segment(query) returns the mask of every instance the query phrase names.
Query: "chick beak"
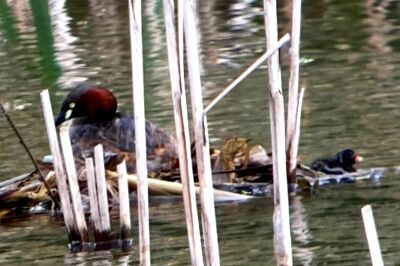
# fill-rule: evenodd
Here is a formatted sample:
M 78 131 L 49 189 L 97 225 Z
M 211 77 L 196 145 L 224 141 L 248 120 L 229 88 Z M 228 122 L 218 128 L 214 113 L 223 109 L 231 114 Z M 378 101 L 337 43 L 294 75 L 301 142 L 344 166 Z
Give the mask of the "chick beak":
M 363 157 L 358 155 L 356 155 L 355 158 L 355 162 L 359 162 L 363 161 Z

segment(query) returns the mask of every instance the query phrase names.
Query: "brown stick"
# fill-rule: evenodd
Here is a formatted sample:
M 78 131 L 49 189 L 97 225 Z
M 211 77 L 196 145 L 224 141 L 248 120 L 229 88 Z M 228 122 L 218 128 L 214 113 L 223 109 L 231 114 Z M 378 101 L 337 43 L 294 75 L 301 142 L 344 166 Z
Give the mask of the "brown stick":
M 0 182 L 0 189 L 3 190 L 3 188 L 14 185 L 23 181 L 29 179 L 34 172 L 29 172 L 31 173 L 28 173 L 12 178 L 11 179 Z
M 5 109 L 1 103 L 0 105 L 1 109 L 3 112 L 8 122 L 12 128 L 28 155 L 32 162 L 39 176 L 39 179 L 42 181 L 46 188 L 48 192 L 50 197 L 54 204 L 56 208 L 59 208 L 59 203 L 52 192 L 50 187 L 46 181 L 37 163 L 29 149 L 21 135 L 12 120 Z
M 261 165 L 252 167 L 248 167 L 244 168 L 231 170 L 217 171 L 212 172 L 212 175 L 226 174 L 233 173 L 239 174 L 254 173 L 258 173 L 263 174 L 261 173 L 266 173 L 265 169 L 270 166 L 272 170 L 272 164 L 264 164 L 266 165 Z M 169 180 L 174 180 L 178 178 L 181 178 L 181 175 L 172 175 Z M 194 177 L 198 177 L 198 174 L 194 174 Z

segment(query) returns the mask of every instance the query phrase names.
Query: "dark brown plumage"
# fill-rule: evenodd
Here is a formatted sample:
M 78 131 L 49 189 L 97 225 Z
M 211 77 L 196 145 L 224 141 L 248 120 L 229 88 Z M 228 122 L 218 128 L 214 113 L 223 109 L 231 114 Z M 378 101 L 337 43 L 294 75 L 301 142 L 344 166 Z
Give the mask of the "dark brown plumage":
M 105 159 L 120 158 L 130 158 L 127 162 L 128 171 L 135 172 L 135 129 L 134 118 L 132 114 L 123 112 L 117 112 L 117 101 L 111 91 L 102 87 L 79 86 L 71 91 L 67 96 L 61 106 L 59 114 L 55 121 L 57 126 L 61 124 L 66 120 L 73 119 L 69 130 L 75 156 L 79 158 L 84 158 L 92 156 L 94 147 L 98 144 L 103 144 L 105 153 Z M 145 121 L 148 168 L 149 172 L 156 172 L 169 171 L 176 166 L 178 157 L 175 139 L 171 136 L 150 122 Z M 131 153 L 128 157 L 125 153 Z

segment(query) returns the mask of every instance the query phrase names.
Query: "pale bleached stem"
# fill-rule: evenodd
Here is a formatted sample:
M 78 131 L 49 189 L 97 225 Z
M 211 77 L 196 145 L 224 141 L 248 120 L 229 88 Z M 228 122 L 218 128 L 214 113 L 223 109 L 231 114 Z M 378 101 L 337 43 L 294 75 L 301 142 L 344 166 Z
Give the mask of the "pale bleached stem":
M 94 149 L 95 166 L 96 180 L 96 184 L 98 200 L 99 211 L 100 225 L 101 227 L 100 232 L 102 236 L 106 236 L 111 233 L 111 229 L 109 211 L 107 191 L 107 186 L 105 173 L 104 162 L 104 157 L 103 146 L 99 143 Z
M 288 101 L 287 122 L 286 147 L 288 154 L 289 164 L 290 162 L 289 171 L 289 182 L 294 183 L 296 178 L 295 168 L 294 168 L 297 163 L 298 143 L 295 139 L 296 139 L 297 129 L 299 122 L 296 120 L 298 112 L 298 99 L 299 77 L 299 57 L 300 43 L 301 21 L 301 0 L 293 0 L 292 21 L 292 34 L 290 54 L 290 68 L 289 91 Z
M 61 207 L 68 234 L 70 241 L 79 241 L 79 233 L 75 225 L 74 216 L 72 211 L 72 207 L 69 194 L 68 186 L 66 180 L 66 176 L 63 165 L 62 157 L 60 151 L 54 120 L 54 118 L 49 95 L 48 90 L 44 90 L 40 94 L 47 132 L 51 152 L 53 159 L 53 163 L 56 175 L 56 179 L 57 187 L 60 199 Z
M 305 88 L 303 87 L 298 97 L 298 101 L 296 117 L 296 124 L 295 131 L 293 137 L 292 144 L 288 147 L 290 148 L 289 153 L 289 175 L 293 175 L 295 179 L 296 175 L 297 165 L 297 157 L 300 138 L 301 120 L 301 116 L 303 100 L 304 96 Z
M 200 196 L 204 242 L 205 246 L 206 265 L 220 265 L 218 239 L 216 223 L 211 166 L 209 150 L 209 143 L 207 118 L 204 113 L 202 91 L 200 75 L 200 65 L 198 45 L 197 27 L 196 18 L 196 4 L 194 0 L 186 0 L 184 3 L 184 26 L 186 49 L 190 86 L 193 120 L 193 129 L 195 133 L 196 152 L 198 172 L 201 194 Z
M 289 34 L 285 34 L 278 42 L 274 47 L 266 52 L 259 58 L 250 66 L 237 78 L 226 88 L 207 106 L 204 110 L 205 113 L 209 112 L 218 102 L 237 86 L 242 81 L 248 76 L 262 64 L 281 47 L 288 41 L 290 40 L 290 38 Z
M 119 202 L 120 212 L 120 227 L 121 241 L 125 241 L 129 240 L 130 236 L 131 226 L 130 212 L 129 195 L 128 184 L 126 164 L 124 160 L 123 162 L 117 165 L 118 179 Z
M 372 207 L 370 205 L 366 205 L 361 209 L 362 211 L 362 215 L 364 223 L 364 226 L 368 242 L 369 250 L 372 263 L 373 266 L 383 266 L 384 264 L 382 256 L 377 232 L 373 215 Z
M 91 218 L 93 224 L 95 241 L 97 242 L 98 241 L 102 240 L 101 237 L 101 227 L 99 210 L 97 189 L 95 173 L 93 159 L 91 158 L 86 158 L 85 160 L 86 172 L 88 191 L 90 208 Z
M 287 180 L 286 162 L 284 104 L 282 89 L 281 73 L 279 63 L 279 55 L 276 51 L 268 60 L 268 72 L 269 90 L 270 98 L 269 98 L 271 130 L 273 154 L 273 171 L 274 193 L 274 204 L 275 206 L 273 218 L 274 230 L 274 245 L 276 260 L 278 265 L 292 265 L 292 254 L 289 211 L 288 189 Z M 278 38 L 277 9 L 275 0 L 264 0 L 265 27 L 266 35 L 266 49 L 268 50 L 276 45 Z
M 177 39 L 174 22 L 174 2 L 171 0 L 163 0 L 164 10 L 164 19 L 166 28 L 168 55 L 172 95 L 174 110 L 174 114 L 177 140 L 179 156 L 179 165 L 181 176 L 181 180 L 183 188 L 183 195 L 190 253 L 192 265 L 204 265 L 202 251 L 201 240 L 197 210 L 196 197 L 191 157 L 188 119 L 185 89 L 181 85 L 180 74 L 184 73 L 179 71 L 179 64 Z
M 76 225 L 79 232 L 81 242 L 88 242 L 89 238 L 88 234 L 88 230 L 86 222 L 82 204 L 81 195 L 78 182 L 75 164 L 69 133 L 69 126 L 61 127 L 60 131 L 60 135 L 61 145 L 64 157 L 65 165 L 68 179 L 68 183 L 70 188 L 71 197 L 73 209 Z
M 134 119 L 135 121 L 135 148 L 137 176 L 139 181 L 138 184 L 137 194 L 138 200 L 138 210 L 139 238 L 140 264 L 144 266 L 150 265 L 150 239 L 148 193 L 148 182 L 146 142 L 145 119 L 144 92 L 143 50 L 142 37 L 142 20 L 141 9 L 142 5 L 141 0 L 128 0 L 129 4 L 129 14 L 131 45 L 132 86 L 133 92 Z

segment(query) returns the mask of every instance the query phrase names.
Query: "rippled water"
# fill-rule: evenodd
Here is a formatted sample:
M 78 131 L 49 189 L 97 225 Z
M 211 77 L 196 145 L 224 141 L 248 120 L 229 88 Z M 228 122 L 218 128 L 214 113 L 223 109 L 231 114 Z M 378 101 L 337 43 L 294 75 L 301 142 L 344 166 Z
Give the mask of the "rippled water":
M 338 0 L 313 1 L 303 0 L 301 83 L 307 87 L 304 102 L 300 151 L 301 160 L 307 164 L 315 157 L 332 154 L 344 147 L 352 147 L 364 156 L 361 168 L 380 167 L 394 167 L 399 165 L 400 87 L 400 5 L 399 1 L 354 1 Z M 109 85 L 118 96 L 120 109 L 131 110 L 130 59 L 127 9 L 125 1 L 55 1 L 0 1 L 0 101 L 10 109 L 10 114 L 35 155 L 40 158 L 49 152 L 41 111 L 39 93 L 43 88 L 49 88 L 55 111 L 71 85 L 81 82 Z M 317 195 L 297 196 L 291 199 L 293 248 L 295 265 L 368 265 L 370 261 L 359 208 L 366 204 L 372 204 L 380 237 L 382 253 L 387 265 L 398 265 L 400 261 L 399 249 L 400 243 L 398 175 L 391 170 L 378 182 L 362 182 L 354 184 L 321 188 Z M 264 33 L 262 13 L 262 1 L 209 1 L 199 1 L 199 30 L 201 37 L 202 68 L 205 103 L 210 101 L 264 51 Z M 65 229 L 56 218 L 43 215 L 0 222 L 0 263 L 5 265 L 34 264 L 70 264 L 100 262 L 138 264 L 137 250 L 126 254 L 118 251 L 98 253 L 69 254 Z M 222 265 L 273 265 L 272 199 L 262 198 L 239 203 L 218 204 L 216 208 Z M 269 125 L 265 68 L 260 68 L 211 111 L 209 118 L 209 129 L 212 145 L 217 146 L 228 136 L 244 136 L 269 148 Z M 146 108 L 146 115 L 152 121 L 173 132 L 173 122 L 162 12 L 162 1 L 144 1 L 144 9 Z M 178 200 L 163 204 L 153 203 L 150 210 L 152 260 L 154 265 L 186 265 L 190 264 L 182 203 Z M 32 170 L 31 163 L 4 118 L 0 115 L 0 181 Z M 284 35 L 290 28 L 290 1 L 279 1 L 280 34 Z M 283 83 L 287 88 L 287 57 L 282 53 Z M 136 236 L 137 225 L 133 227 Z

